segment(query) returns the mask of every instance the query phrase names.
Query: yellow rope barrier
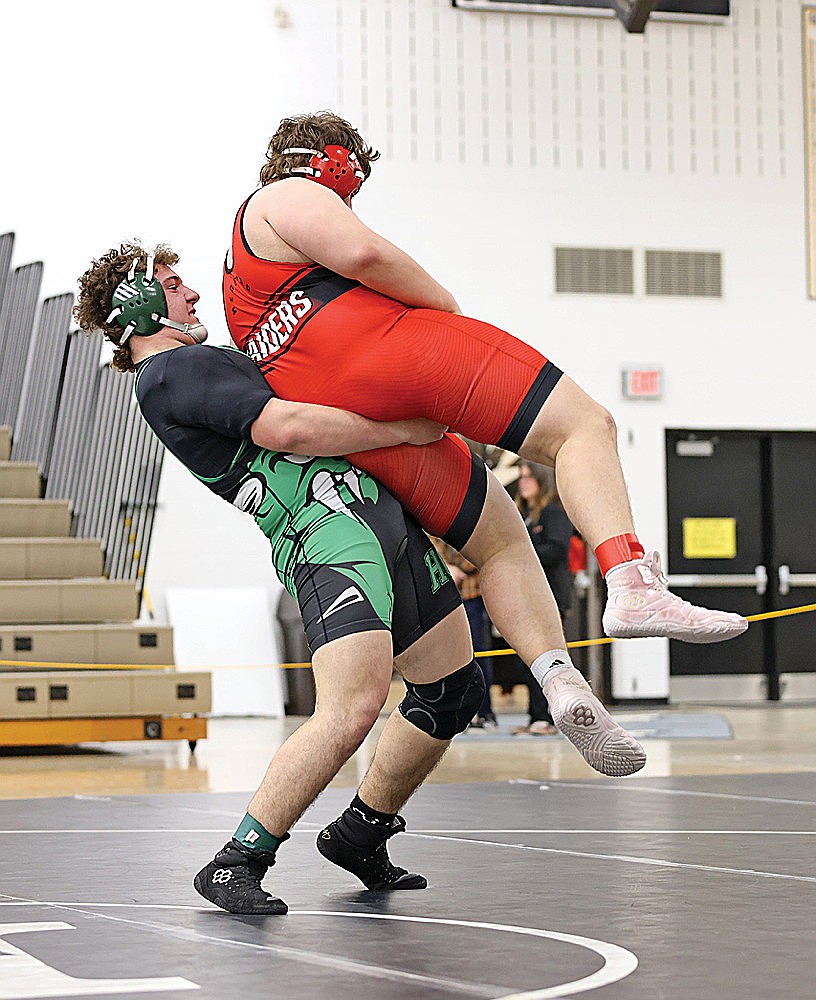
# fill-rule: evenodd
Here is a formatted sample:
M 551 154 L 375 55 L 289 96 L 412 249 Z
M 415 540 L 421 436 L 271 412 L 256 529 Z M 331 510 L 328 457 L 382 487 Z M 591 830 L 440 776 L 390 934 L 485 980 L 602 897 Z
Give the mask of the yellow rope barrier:
M 785 609 L 766 613 L 749 616 L 747 618 L 748 622 L 760 621 L 774 618 L 783 617 L 810 612 L 816 611 L 816 604 L 811 604 L 789 609 Z
M 57 670 L 176 670 L 176 664 L 110 664 L 7 660 L 0 660 L 0 667 L 7 666 L 56 669 Z M 812 612 L 816 611 L 816 603 L 787 609 L 747 616 L 748 622 L 756 622 Z M 284 669 L 311 668 L 311 662 L 296 663 L 235 665 L 219 665 L 215 667 L 202 666 L 199 670 L 220 669 L 266 669 L 272 667 Z M 576 648 L 607 644 L 621 640 L 605 637 L 574 641 L 566 643 L 568 648 Z M 475 652 L 476 657 L 502 656 L 515 654 L 515 649 L 504 649 Z

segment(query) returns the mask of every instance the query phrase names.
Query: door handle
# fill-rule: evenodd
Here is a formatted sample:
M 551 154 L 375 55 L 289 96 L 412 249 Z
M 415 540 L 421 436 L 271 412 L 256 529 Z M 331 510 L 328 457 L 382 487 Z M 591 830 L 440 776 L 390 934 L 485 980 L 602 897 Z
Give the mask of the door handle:
M 766 593 L 768 581 L 767 568 L 763 565 L 758 565 L 753 574 L 693 574 L 669 575 L 667 579 L 669 584 L 676 587 L 754 587 L 758 596 Z
M 780 565 L 778 569 L 778 588 L 780 595 L 785 595 L 789 592 L 790 586 L 790 567 L 787 565 Z
M 788 565 L 783 564 L 779 566 L 778 571 L 779 591 L 780 595 L 787 595 L 792 587 L 816 587 L 816 574 L 806 573 L 791 573 Z

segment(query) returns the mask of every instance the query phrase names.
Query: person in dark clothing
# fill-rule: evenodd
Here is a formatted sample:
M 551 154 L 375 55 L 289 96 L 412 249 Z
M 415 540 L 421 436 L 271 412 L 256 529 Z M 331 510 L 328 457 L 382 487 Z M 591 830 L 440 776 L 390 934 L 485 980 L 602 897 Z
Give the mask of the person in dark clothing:
M 559 500 L 554 475 L 551 469 L 530 463 L 522 463 L 517 484 L 516 503 L 527 527 L 533 545 L 546 575 L 563 621 L 571 610 L 573 598 L 572 576 L 569 570 L 569 551 L 574 529 Z M 513 727 L 513 734 L 553 735 L 557 732 L 545 697 L 536 684 L 526 684 L 530 693 L 529 704 L 530 719 L 527 725 Z
M 516 501 L 529 532 L 533 545 L 553 591 L 562 621 L 571 610 L 573 597 L 572 580 L 568 566 L 569 548 L 574 529 L 559 500 L 553 471 L 543 466 L 526 464 L 521 465 Z

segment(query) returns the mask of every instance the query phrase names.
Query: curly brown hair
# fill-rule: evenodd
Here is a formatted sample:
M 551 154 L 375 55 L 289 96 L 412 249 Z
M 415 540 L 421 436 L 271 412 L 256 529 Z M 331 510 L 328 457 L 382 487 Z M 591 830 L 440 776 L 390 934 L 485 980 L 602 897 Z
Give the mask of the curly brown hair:
M 305 154 L 295 154 L 283 155 L 283 150 L 294 147 L 322 150 L 328 145 L 340 145 L 356 155 L 365 179 L 370 175 L 372 162 L 379 158 L 380 153 L 367 144 L 358 131 L 348 122 L 329 110 L 283 119 L 269 142 L 266 154 L 266 162 L 259 173 L 261 186 L 292 175 L 292 168 L 307 165 L 310 157 Z
M 148 251 L 137 243 L 122 243 L 118 249 L 113 249 L 98 259 L 93 261 L 87 271 L 78 279 L 79 289 L 78 301 L 73 310 L 73 314 L 80 328 L 89 334 L 98 329 L 115 347 L 111 367 L 121 372 L 135 371 L 128 344 L 119 347 L 119 340 L 124 330 L 117 324 L 106 322 L 112 308 L 112 298 L 114 290 L 127 274 L 134 260 L 137 261 L 136 271 L 145 271 Z M 168 245 L 158 245 L 154 252 L 156 264 L 171 267 L 178 263 L 179 257 Z

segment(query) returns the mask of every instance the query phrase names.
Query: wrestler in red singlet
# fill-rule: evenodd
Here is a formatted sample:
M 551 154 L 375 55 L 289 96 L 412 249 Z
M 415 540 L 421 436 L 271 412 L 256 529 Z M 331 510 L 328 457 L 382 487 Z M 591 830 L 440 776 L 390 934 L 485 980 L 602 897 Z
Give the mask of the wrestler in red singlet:
M 271 387 L 281 398 L 345 408 L 379 421 L 428 417 L 471 439 L 517 451 L 562 372 L 537 351 L 507 333 L 484 322 L 436 310 L 411 308 L 315 263 L 274 262 L 257 257 L 251 250 L 243 232 L 244 202 L 235 220 L 231 251 L 225 264 L 223 291 L 227 324 L 234 343 L 258 364 Z M 428 530 L 461 548 L 473 531 L 484 504 L 487 482 L 482 466 L 459 439 L 447 434 L 440 442 L 420 448 L 406 445 L 349 456 L 356 465 L 378 478 Z

